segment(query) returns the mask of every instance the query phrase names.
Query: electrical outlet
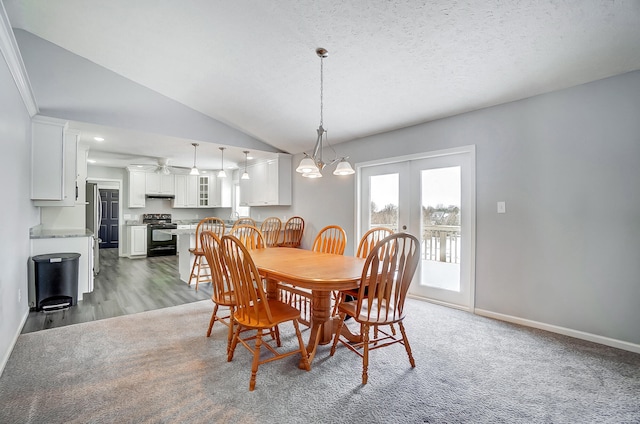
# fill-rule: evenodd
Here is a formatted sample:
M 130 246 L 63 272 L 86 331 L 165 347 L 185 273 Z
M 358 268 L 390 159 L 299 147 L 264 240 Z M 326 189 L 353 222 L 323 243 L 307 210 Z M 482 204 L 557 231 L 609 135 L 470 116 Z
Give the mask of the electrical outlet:
M 506 213 L 506 204 L 504 201 L 500 201 L 498 202 L 497 203 L 497 213 L 503 214 Z

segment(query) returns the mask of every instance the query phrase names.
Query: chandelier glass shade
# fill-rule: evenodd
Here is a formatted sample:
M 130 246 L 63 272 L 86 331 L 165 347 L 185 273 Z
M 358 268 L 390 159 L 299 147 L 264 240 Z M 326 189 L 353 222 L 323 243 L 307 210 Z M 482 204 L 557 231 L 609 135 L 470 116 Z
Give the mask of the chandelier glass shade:
M 301 161 L 295 171 L 301 173 L 304 178 L 321 178 L 323 169 L 328 166 L 338 163 L 333 175 L 350 175 L 355 173 L 355 172 L 346 157 L 336 157 L 332 160 L 328 162 L 324 162 L 322 156 L 323 144 L 326 140 L 327 145 L 336 153 L 327 140 L 327 132 L 323 126 L 323 59 L 328 56 L 328 51 L 323 48 L 317 48 L 316 53 L 320 58 L 321 63 L 320 68 L 320 124 L 317 130 L 317 138 L 312 155 L 305 153 L 305 157 Z

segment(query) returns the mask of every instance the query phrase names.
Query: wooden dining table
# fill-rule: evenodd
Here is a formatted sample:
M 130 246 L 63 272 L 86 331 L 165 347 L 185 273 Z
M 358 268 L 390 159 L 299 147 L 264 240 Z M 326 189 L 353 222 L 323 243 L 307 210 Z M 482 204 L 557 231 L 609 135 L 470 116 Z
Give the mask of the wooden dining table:
M 331 291 L 357 288 L 360 281 L 365 259 L 355 257 L 323 253 L 298 248 L 272 247 L 252 250 L 251 255 L 260 273 L 267 281 L 267 295 L 271 298 L 278 298 L 279 282 L 287 283 L 302 288 L 311 290 L 311 331 L 307 347 L 310 364 L 314 358 L 319 344 L 326 344 L 330 343 L 338 326 L 338 317 L 331 317 Z M 348 338 L 357 341 L 359 337 L 350 333 L 347 326 L 343 326 L 343 331 Z

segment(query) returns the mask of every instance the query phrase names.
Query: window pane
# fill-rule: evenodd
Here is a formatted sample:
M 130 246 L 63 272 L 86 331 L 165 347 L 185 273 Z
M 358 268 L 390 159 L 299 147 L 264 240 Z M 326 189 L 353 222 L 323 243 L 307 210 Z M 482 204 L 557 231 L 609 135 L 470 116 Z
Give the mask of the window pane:
M 399 174 L 396 173 L 392 174 L 370 176 L 370 227 L 378 227 L 378 226 L 390 228 L 395 232 L 398 230 L 398 224 L 399 186 Z

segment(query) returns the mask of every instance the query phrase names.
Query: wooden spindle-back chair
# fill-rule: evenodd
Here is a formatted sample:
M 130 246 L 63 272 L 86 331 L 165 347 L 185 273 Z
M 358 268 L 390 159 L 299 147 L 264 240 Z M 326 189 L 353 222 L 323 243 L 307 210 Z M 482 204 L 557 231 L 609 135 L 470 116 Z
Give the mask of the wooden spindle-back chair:
M 200 234 L 205 231 L 210 231 L 217 235 L 219 239 L 225 234 L 225 224 L 222 219 L 215 217 L 206 217 L 199 221 L 196 228 L 195 239 L 195 247 L 188 250 L 194 255 L 194 259 L 188 283 L 190 285 L 193 278 L 195 278 L 195 290 L 197 291 L 200 282 L 211 282 L 211 274 L 202 249 L 200 243 Z
M 368 376 L 369 351 L 399 343 L 404 345 L 411 367 L 415 367 L 415 363 L 403 323 L 405 316 L 404 306 L 408 289 L 417 268 L 420 258 L 420 241 L 414 236 L 407 233 L 397 233 L 388 236 L 379 242 L 368 255 L 363 270 L 358 296 L 355 300 L 338 304 L 338 312 L 341 318 L 335 334 L 330 354 L 334 355 L 339 342 L 363 358 L 362 384 L 367 384 Z M 352 316 L 360 325 L 361 342 L 354 343 L 340 335 L 346 314 Z M 400 337 L 380 327 L 390 326 L 397 323 L 400 330 Z M 374 337 L 370 338 L 371 329 L 376 331 Z
M 262 284 L 262 279 L 248 249 L 244 245 L 239 239 L 232 235 L 225 235 L 222 240 L 225 263 L 232 282 L 236 299 L 236 308 L 233 315 L 236 326 L 228 356 L 228 361 L 232 360 L 237 344 L 240 343 L 253 354 L 249 390 L 253 391 L 256 384 L 256 377 L 259 365 L 300 353 L 302 367 L 309 371 L 310 365 L 306 348 L 301 335 L 298 321 L 301 314 L 298 310 L 278 300 L 268 298 Z M 298 349 L 282 352 L 273 347 L 270 343 L 262 339 L 265 333 L 271 333 L 271 328 L 288 321 L 292 322 L 298 342 Z M 260 352 L 263 345 L 271 352 L 271 356 L 261 358 Z M 255 335 L 240 337 L 243 333 L 242 329 L 255 329 Z M 276 330 L 278 347 L 280 345 L 279 332 Z M 255 345 L 250 345 L 251 340 L 255 340 Z

